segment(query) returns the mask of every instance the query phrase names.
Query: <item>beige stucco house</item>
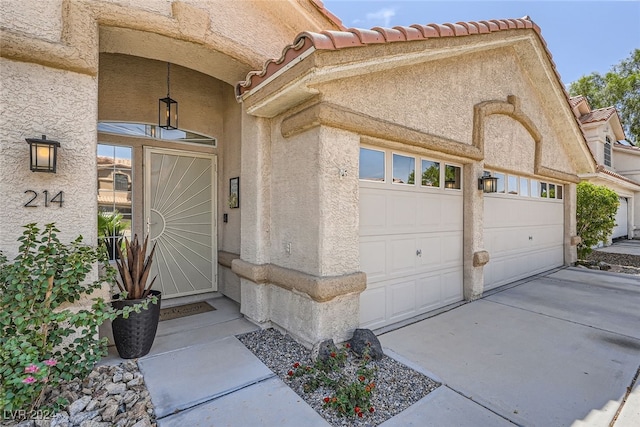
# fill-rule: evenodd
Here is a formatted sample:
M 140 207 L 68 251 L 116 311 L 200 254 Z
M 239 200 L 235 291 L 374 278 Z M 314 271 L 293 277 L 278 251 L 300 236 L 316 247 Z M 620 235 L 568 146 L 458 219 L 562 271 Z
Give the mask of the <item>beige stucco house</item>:
M 598 185 L 603 185 L 615 191 L 618 195 L 620 203 L 616 216 L 616 225 L 609 239 L 629 238 L 640 237 L 640 148 L 633 146 L 625 140 L 625 135 L 619 116 L 615 107 L 609 107 L 593 110 L 584 95 L 570 98 L 570 103 L 576 116 L 580 122 L 590 150 L 597 163 L 596 172 L 579 175 L 582 179 Z
M 356 327 L 383 328 L 455 302 L 478 298 L 486 290 L 576 260 L 575 203 L 579 175 L 595 173 L 596 166 L 538 27 L 529 18 L 348 30 L 316 0 L 294 0 L 274 2 L 83 0 L 4 0 L 1 5 L 1 74 L 0 219 L 0 249 L 14 255 L 21 224 L 56 222 L 65 239 L 81 234 L 95 245 L 98 208 L 124 213 L 126 234 L 148 235 L 159 244 L 155 268 L 164 299 L 202 299 L 221 294 L 239 302 L 242 314 L 257 324 L 282 328 L 307 345 L 328 338 L 344 341 Z M 27 139 L 43 136 L 59 142 L 57 173 L 30 172 Z M 159 99 L 168 95 L 179 103 L 179 129 L 159 128 Z M 44 205 L 42 190 L 64 194 L 64 203 Z M 489 172 L 497 181 L 497 191 L 488 194 L 481 178 Z M 25 207 L 27 189 L 38 193 L 33 206 Z

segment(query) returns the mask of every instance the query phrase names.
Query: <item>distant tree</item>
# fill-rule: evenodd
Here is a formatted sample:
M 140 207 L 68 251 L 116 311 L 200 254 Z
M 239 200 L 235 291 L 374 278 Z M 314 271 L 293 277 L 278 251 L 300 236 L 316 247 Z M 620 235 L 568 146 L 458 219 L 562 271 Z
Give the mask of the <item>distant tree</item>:
M 576 213 L 577 225 L 577 234 L 582 240 L 577 249 L 579 258 L 584 259 L 592 250 L 592 248 L 600 242 L 605 242 L 612 233 L 615 223 L 615 217 L 619 204 L 619 199 L 616 193 L 612 190 L 604 186 L 600 186 L 584 181 L 577 184 L 577 209 Z
M 635 49 L 630 56 L 611 68 L 604 76 L 596 72 L 584 76 L 569 85 L 569 91 L 572 96 L 584 95 L 593 109 L 615 106 L 619 114 L 628 140 L 640 146 L 640 49 Z

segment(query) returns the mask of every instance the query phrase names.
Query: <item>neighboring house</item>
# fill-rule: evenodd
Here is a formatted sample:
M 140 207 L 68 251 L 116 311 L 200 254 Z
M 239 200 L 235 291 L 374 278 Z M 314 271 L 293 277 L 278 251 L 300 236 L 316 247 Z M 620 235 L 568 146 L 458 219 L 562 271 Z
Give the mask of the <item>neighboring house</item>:
M 14 256 L 21 224 L 56 222 L 64 239 L 81 233 L 95 245 L 97 206 L 131 210 L 131 234 L 148 235 L 159 244 L 154 269 L 165 298 L 204 299 L 219 292 L 239 302 L 242 314 L 260 325 L 282 328 L 307 345 L 329 338 L 344 341 L 356 327 L 382 328 L 454 302 L 479 298 L 485 290 L 576 260 L 575 200 L 579 174 L 594 173 L 596 167 L 540 31 L 529 18 L 348 30 L 316 0 L 253 2 L 147 2 L 74 0 L 53 2 L 5 1 L 0 6 L 2 137 L 0 155 L 1 228 L 0 249 Z M 26 139 L 43 135 L 60 142 L 57 174 L 31 173 Z M 179 130 L 160 129 L 158 104 L 168 94 L 179 103 Z M 25 207 L 25 190 L 64 192 L 64 205 Z M 497 179 L 497 192 L 485 193 L 479 183 L 487 172 Z
M 576 116 L 580 122 L 590 150 L 597 163 L 597 169 L 594 173 L 580 174 L 582 179 L 598 185 L 603 185 L 615 191 L 618 195 L 620 203 L 616 217 L 616 223 L 610 239 L 629 238 L 640 237 L 640 148 L 633 146 L 625 140 L 625 135 L 619 116 L 615 107 L 609 107 L 593 110 L 584 96 L 570 97 L 570 103 Z M 611 241 L 602 243 L 610 245 Z

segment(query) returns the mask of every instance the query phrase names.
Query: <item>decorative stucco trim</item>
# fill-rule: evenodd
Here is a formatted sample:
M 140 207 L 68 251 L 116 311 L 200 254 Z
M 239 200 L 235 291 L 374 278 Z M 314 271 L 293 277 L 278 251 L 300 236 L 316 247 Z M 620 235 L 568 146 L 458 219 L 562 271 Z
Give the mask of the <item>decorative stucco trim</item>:
M 0 32 L 0 56 L 7 59 L 22 62 L 33 63 L 52 68 L 66 70 L 82 74 L 93 76 L 97 75 L 97 64 L 81 53 L 83 52 L 75 47 L 43 40 L 35 39 L 28 37 L 3 29 Z
M 426 133 L 404 126 L 360 113 L 331 103 L 321 102 L 296 113 L 283 120 L 281 126 L 282 136 L 288 138 L 308 130 L 314 127 L 322 125 L 341 129 L 357 133 L 364 136 L 399 142 L 407 145 L 434 150 L 444 153 L 479 161 L 483 158 L 483 153 L 476 147 L 450 139 Z
M 570 245 L 572 246 L 576 246 L 582 242 L 582 238 L 579 236 L 571 236 L 570 241 Z
M 230 268 L 232 267 L 232 261 L 235 259 L 239 259 L 241 255 L 234 253 L 232 253 L 224 251 L 218 251 L 218 264 L 225 267 Z
M 0 56 L 8 59 L 42 65 L 49 67 L 95 76 L 98 72 L 99 35 L 99 27 L 113 27 L 155 34 L 173 39 L 205 46 L 228 56 L 240 64 L 251 67 L 262 58 L 231 40 L 221 37 L 210 28 L 211 17 L 208 11 L 181 1 L 172 1 L 171 6 L 171 16 L 166 16 L 144 10 L 134 6 L 127 6 L 91 0 L 63 0 L 62 13 L 62 29 L 60 41 L 56 43 L 27 36 L 5 29 L 0 29 Z
M 485 125 L 487 117 L 498 114 L 507 116 L 519 122 L 527 131 L 535 142 L 534 168 L 534 173 L 538 175 L 555 179 L 561 181 L 577 183 L 581 180 L 577 175 L 568 173 L 545 167 L 541 165 L 542 157 L 543 139 L 541 134 L 533 122 L 520 108 L 520 99 L 514 95 L 507 95 L 507 101 L 490 100 L 479 103 L 474 106 L 474 112 L 472 138 L 473 144 L 484 156 L 485 136 Z
M 305 294 L 317 302 L 326 302 L 340 296 L 364 291 L 366 287 L 366 275 L 363 271 L 340 276 L 318 277 L 272 264 L 264 264 L 258 265 L 239 259 L 233 259 L 232 264 L 232 271 L 240 277 L 258 284 L 271 284 L 287 290 Z

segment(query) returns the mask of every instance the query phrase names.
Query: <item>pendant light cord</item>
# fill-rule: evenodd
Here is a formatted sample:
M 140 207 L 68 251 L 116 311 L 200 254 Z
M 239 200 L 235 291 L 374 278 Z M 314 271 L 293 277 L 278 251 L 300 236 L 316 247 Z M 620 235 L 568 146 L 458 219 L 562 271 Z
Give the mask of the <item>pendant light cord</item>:
M 170 62 L 168 62 L 167 65 L 167 98 L 170 98 Z

